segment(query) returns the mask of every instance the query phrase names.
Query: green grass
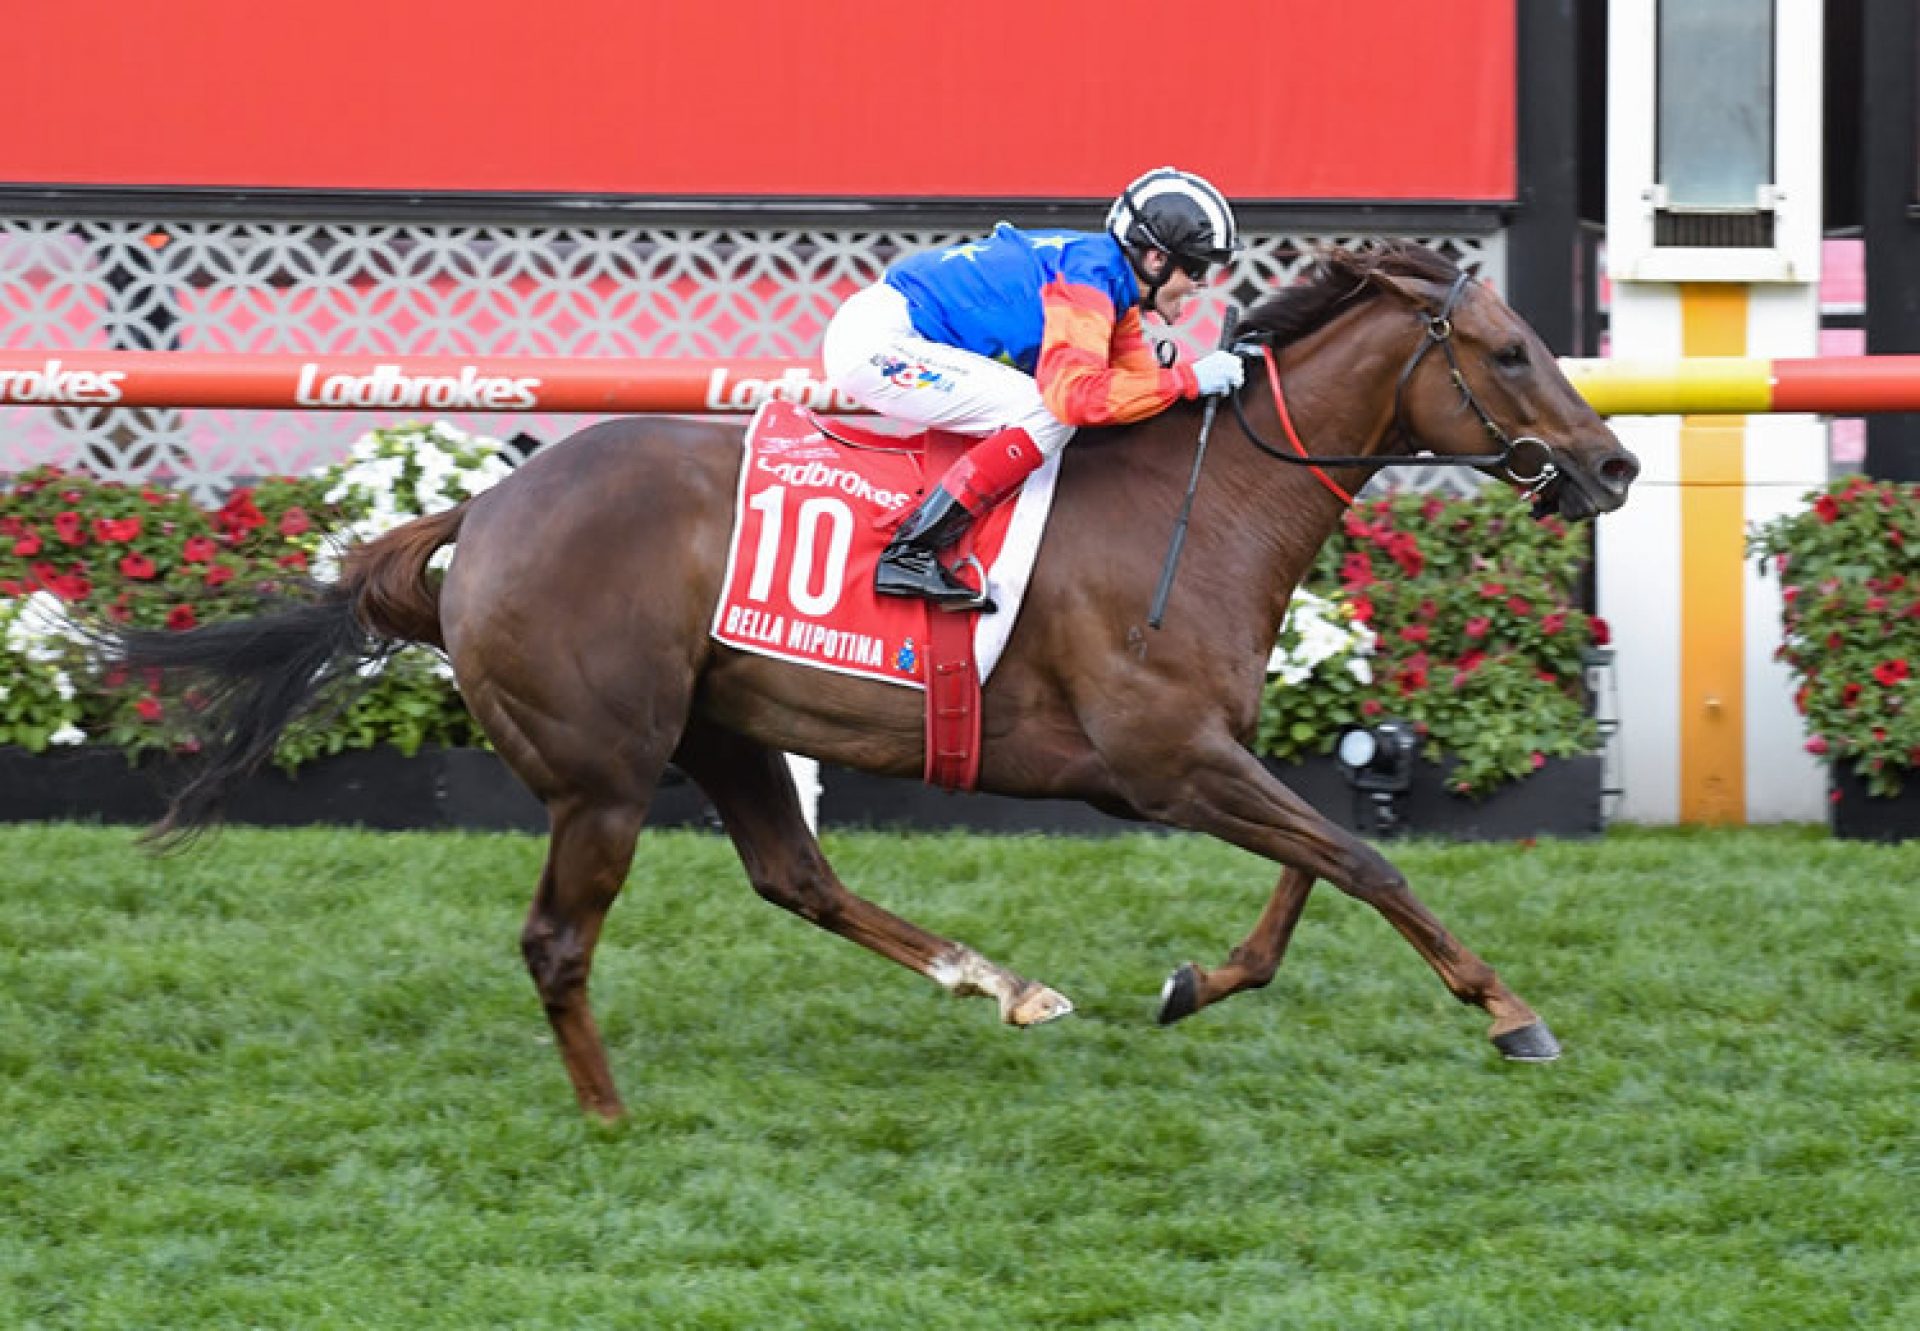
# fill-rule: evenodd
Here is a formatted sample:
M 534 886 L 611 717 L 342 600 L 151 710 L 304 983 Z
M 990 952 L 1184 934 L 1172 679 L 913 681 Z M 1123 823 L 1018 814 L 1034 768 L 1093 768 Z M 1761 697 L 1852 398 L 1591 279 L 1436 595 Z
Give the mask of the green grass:
M 1920 1325 L 1914 972 L 1920 849 L 1841 845 L 1805 830 L 1617 834 L 1595 843 L 1397 848 L 1421 896 L 1550 1020 L 1569 1056 L 1548 1068 L 1501 1064 L 1484 1039 L 1485 1017 L 1456 1003 L 1381 918 L 1322 885 L 1274 984 L 1163 1031 L 1150 1018 L 1160 980 L 1181 959 L 1216 963 L 1251 924 L 1275 874 L 1250 856 L 1180 837 L 1102 841 L 834 836 L 827 846 L 846 880 L 876 899 L 1070 995 L 1079 1015 L 1037 1032 L 1009 1031 L 986 1000 L 961 1000 L 757 900 L 723 840 L 650 834 L 600 950 L 596 1005 L 632 1115 L 610 1130 L 579 1116 L 519 958 L 516 938 L 542 845 L 517 837 L 234 831 L 184 858 L 146 859 L 120 828 L 0 828 L 0 1328 L 1143 1328 L 1909 1327 Z

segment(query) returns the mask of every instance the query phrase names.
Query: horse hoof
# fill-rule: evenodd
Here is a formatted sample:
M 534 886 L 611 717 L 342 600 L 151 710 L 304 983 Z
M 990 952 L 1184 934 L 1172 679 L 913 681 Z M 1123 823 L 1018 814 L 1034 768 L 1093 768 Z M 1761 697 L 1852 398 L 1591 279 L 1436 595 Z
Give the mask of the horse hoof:
M 1186 963 L 1171 974 L 1163 985 L 1157 1019 L 1159 1025 L 1166 1026 L 1187 1017 L 1199 1009 L 1199 971 L 1190 963 Z
M 1543 1021 L 1537 1021 L 1531 1025 L 1491 1037 L 1495 1046 L 1506 1060 L 1534 1063 L 1550 1062 L 1559 1058 L 1562 1052 L 1560 1044 Z
M 1005 1019 L 1008 1024 L 1024 1028 L 1044 1024 L 1071 1014 L 1074 1009 L 1072 1002 L 1063 995 L 1042 985 L 1034 984 L 1005 1012 Z

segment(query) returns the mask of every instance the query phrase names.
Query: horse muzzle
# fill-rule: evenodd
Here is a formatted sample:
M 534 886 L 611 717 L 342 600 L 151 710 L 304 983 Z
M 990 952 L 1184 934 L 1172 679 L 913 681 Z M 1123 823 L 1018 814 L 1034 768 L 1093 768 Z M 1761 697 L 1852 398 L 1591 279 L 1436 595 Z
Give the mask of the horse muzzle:
M 1597 460 L 1566 452 L 1558 455 L 1553 474 L 1529 492 L 1533 502 L 1533 516 L 1537 519 L 1556 514 L 1567 521 L 1577 522 L 1619 509 L 1625 504 L 1631 485 L 1640 472 L 1640 463 L 1632 452 L 1615 442 L 1608 445 Z

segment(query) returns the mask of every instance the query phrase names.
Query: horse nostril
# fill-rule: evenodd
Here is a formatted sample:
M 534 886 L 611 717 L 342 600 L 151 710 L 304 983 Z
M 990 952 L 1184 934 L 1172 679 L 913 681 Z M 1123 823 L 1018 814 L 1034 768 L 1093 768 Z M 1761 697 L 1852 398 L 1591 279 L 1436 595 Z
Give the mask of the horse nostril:
M 1630 451 L 1622 450 L 1607 459 L 1599 468 L 1599 477 L 1614 494 L 1624 494 L 1640 472 L 1640 463 Z

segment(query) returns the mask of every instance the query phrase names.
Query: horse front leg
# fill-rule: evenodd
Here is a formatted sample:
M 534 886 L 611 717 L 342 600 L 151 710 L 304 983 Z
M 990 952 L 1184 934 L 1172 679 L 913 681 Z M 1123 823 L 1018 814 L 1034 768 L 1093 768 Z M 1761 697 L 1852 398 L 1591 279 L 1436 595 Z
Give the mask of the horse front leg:
M 1266 986 L 1276 972 L 1307 901 L 1315 878 L 1299 869 L 1285 868 L 1278 884 L 1254 929 L 1242 943 L 1233 949 L 1222 966 L 1209 970 L 1187 962 L 1172 974 L 1163 987 L 1157 1021 L 1166 1026 L 1233 994 Z
M 1129 763 L 1122 770 L 1171 773 L 1169 778 L 1151 777 L 1129 794 L 1136 808 L 1158 822 L 1205 833 L 1276 861 L 1301 874 L 1297 884 L 1285 876 L 1249 942 L 1253 949 L 1237 973 L 1230 961 L 1223 981 L 1207 1002 L 1226 996 L 1235 979 L 1271 978 L 1268 959 L 1276 966 L 1314 878 L 1321 878 L 1380 912 L 1431 966 L 1457 1000 L 1483 1008 L 1491 1018 L 1490 1038 L 1504 1057 L 1521 1061 L 1549 1061 L 1559 1056 L 1561 1046 L 1538 1015 L 1503 982 L 1494 969 L 1457 940 L 1412 893 L 1403 874 L 1375 850 L 1316 811 L 1276 779 L 1241 745 L 1223 736 L 1186 751 L 1178 762 Z

